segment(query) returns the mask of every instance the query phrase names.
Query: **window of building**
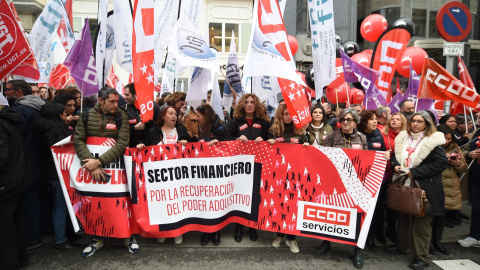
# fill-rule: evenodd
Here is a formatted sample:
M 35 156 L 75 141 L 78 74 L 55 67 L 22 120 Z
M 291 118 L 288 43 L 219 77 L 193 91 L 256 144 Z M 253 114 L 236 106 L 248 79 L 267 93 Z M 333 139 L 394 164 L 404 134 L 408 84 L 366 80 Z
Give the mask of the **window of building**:
M 425 37 L 426 35 L 426 17 L 427 11 L 423 9 L 412 9 L 412 20 L 415 25 L 415 36 L 420 37 Z
M 84 25 L 85 19 L 85 17 L 73 17 L 73 26 L 75 37 L 76 39 L 80 39 L 81 33 L 82 30 Z M 97 29 L 98 20 L 96 19 L 89 18 L 89 24 L 92 42 L 94 43 Z
M 310 24 L 309 23 L 309 12 L 307 12 L 308 8 L 308 5 L 307 0 L 297 0 L 297 7 L 296 26 L 296 30 L 297 34 L 302 34 L 309 33 Z M 307 16 L 304 15 L 307 14 Z
M 391 27 L 396 20 L 400 18 L 400 7 L 393 7 L 391 8 L 387 8 L 375 11 L 371 14 L 379 14 L 383 16 L 384 16 L 387 21 L 388 27 Z
M 224 52 L 228 53 L 230 49 L 230 45 L 232 37 L 232 30 L 235 39 L 235 43 L 237 47 L 237 52 L 246 53 L 248 47 L 251 29 L 251 23 L 224 23 L 210 22 L 209 25 L 209 45 L 216 48 L 220 52 Z
M 430 11 L 429 22 L 429 32 L 428 37 L 431 38 L 440 38 L 440 36 L 437 30 L 436 23 L 436 19 L 438 11 Z

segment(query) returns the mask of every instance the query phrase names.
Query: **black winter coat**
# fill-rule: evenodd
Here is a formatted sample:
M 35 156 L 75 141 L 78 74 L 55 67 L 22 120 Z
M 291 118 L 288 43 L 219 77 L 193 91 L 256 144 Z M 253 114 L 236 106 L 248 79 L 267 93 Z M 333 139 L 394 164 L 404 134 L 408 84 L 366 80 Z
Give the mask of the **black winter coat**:
M 39 103 L 37 104 L 38 109 L 32 106 L 23 105 L 20 100 L 17 100 L 12 109 L 20 114 L 23 120 L 20 128 L 24 137 L 31 160 L 33 173 L 32 183 L 39 183 L 42 181 L 41 172 L 43 170 L 42 166 L 40 145 L 40 141 L 38 137 L 33 133 L 31 129 L 33 124 L 38 117 L 40 117 L 40 103 L 43 107 L 44 102 L 39 98 L 38 99 Z M 25 96 L 30 100 L 37 100 L 27 96 Z
M 30 157 L 26 145 L 25 140 L 22 133 L 18 127 L 22 124 L 22 120 L 21 116 L 9 107 L 3 107 L 0 111 L 0 201 L 6 200 L 20 193 L 30 184 L 32 177 L 32 166 Z
M 248 140 L 254 140 L 258 137 L 262 137 L 264 141 L 267 140 L 269 135 L 270 124 L 271 123 L 263 119 L 257 118 L 253 118 L 253 124 L 250 126 L 244 117 L 240 118 L 235 118 L 230 122 L 229 129 L 230 133 L 234 139 L 238 139 L 241 135 L 245 135 Z
M 41 159 L 43 163 L 43 175 L 44 179 L 50 181 L 59 179 L 56 169 L 51 150 L 50 149 L 51 146 L 69 136 L 73 135 L 73 130 L 69 130 L 67 125 L 64 124 L 60 119 L 56 120 L 47 119 L 40 116 L 33 125 L 32 129 L 35 134 L 40 138 L 40 146 L 42 157 Z
M 147 138 L 145 144 L 147 146 L 158 145 L 163 139 L 163 133 L 160 127 L 156 125 L 155 124 L 148 132 Z M 178 125 L 175 127 L 178 134 L 178 139 L 177 141 L 185 140 L 189 142 L 193 140 L 192 139 L 188 133 L 187 129 L 182 125 Z
M 443 144 L 445 141 L 443 133 L 437 132 L 424 139 L 429 139 L 429 143 L 424 143 L 422 147 L 424 150 L 418 154 L 417 159 L 423 159 L 418 165 L 410 169 L 413 179 L 417 180 L 420 186 L 425 192 L 431 208 L 426 212 L 433 216 L 439 216 L 444 215 L 445 197 L 442 183 L 441 174 L 448 166 L 448 162 Z M 392 166 L 392 171 L 395 166 L 401 166 L 397 159 L 402 154 L 403 148 L 403 144 L 398 143 L 404 138 L 408 138 L 406 132 L 407 131 L 402 131 L 397 137 L 395 141 L 395 153 L 397 154 L 391 156 Z M 430 143 L 434 140 L 438 141 L 444 139 L 439 143 Z M 403 141 L 408 142 L 408 139 Z
M 148 131 L 154 126 L 154 123 L 158 118 L 160 114 L 160 107 L 154 102 L 154 115 L 153 119 L 145 123 L 145 127 L 144 130 L 140 130 L 136 131 L 134 127 L 141 121 L 140 111 L 134 106 L 127 105 L 126 110 L 129 121 L 130 133 L 130 138 L 129 147 L 136 147 L 140 143 L 145 142 L 148 135 Z
M 386 151 L 386 149 L 383 135 L 381 133 L 377 128 L 370 133 L 365 132 L 367 131 L 359 131 L 363 134 L 364 134 L 367 140 L 368 150 L 381 151 Z

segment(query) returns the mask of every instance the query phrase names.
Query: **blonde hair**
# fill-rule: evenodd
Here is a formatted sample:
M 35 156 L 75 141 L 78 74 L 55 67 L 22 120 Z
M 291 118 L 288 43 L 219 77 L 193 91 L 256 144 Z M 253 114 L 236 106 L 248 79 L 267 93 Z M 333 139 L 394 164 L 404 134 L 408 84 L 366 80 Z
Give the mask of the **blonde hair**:
M 397 112 L 392 114 L 390 119 L 386 122 L 385 127 L 385 128 L 380 131 L 388 136 L 390 128 L 390 123 L 393 117 L 394 116 L 399 115 L 401 119 L 402 125 L 400 132 L 401 131 L 406 130 L 407 126 L 407 120 L 403 114 L 399 112 Z
M 285 126 L 283 120 L 283 115 L 286 110 L 287 110 L 287 106 L 285 104 L 281 104 L 277 109 L 275 115 L 273 122 L 273 123 L 270 128 L 271 133 L 275 136 L 279 136 L 283 135 L 285 128 Z M 294 134 L 297 135 L 301 134 L 302 130 L 297 129 L 295 125 L 293 125 Z
M 257 118 L 264 119 L 269 122 L 270 122 L 270 118 L 268 117 L 266 108 L 264 104 L 260 102 L 259 98 L 254 94 L 249 93 L 242 96 L 240 100 L 237 103 L 234 113 L 233 117 L 236 118 L 240 118 L 245 117 L 245 103 L 247 98 L 251 97 L 254 99 L 255 109 L 254 117 Z

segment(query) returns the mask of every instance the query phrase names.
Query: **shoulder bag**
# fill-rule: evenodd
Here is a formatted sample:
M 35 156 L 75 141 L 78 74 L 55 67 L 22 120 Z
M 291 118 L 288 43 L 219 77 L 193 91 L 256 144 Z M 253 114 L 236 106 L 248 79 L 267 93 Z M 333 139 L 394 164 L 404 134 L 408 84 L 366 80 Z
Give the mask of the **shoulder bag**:
M 409 186 L 404 185 L 409 176 L 403 175 L 391 184 L 390 185 L 387 192 L 387 206 L 392 210 L 417 217 L 422 217 L 426 215 L 428 206 L 428 200 L 425 191 L 421 189 L 417 181 L 412 179 Z

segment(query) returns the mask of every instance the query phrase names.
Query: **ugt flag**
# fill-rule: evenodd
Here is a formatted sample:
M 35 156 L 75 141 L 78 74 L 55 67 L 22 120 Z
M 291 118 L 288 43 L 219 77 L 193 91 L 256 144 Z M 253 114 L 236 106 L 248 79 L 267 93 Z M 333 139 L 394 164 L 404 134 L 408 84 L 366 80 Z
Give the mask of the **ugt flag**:
M 82 30 L 82 35 L 81 40 L 77 40 L 65 60 L 64 64 L 70 71 L 72 76 L 82 92 L 84 96 L 90 96 L 98 93 L 99 89 L 96 71 L 95 58 L 94 58 L 88 17 L 85 21 L 85 24 Z
M 17 22 L 14 10 L 11 9 L 7 1 L 0 1 L 0 27 L 0 79 L 4 78 L 14 70 L 32 54 L 27 40 L 23 33 L 23 30 L 18 22 Z

